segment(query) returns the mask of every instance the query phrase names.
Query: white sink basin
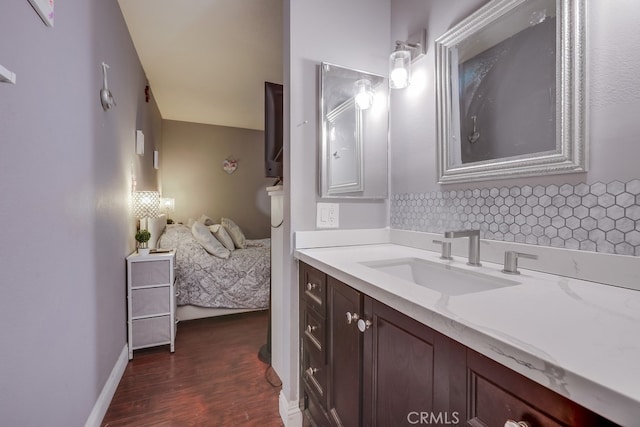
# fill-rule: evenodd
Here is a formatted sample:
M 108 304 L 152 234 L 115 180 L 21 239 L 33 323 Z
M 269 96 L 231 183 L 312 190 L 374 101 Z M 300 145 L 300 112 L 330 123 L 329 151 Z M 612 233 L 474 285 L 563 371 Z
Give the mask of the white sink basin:
M 417 258 L 405 258 L 401 259 L 363 262 L 361 264 L 381 272 L 416 284 L 450 296 L 467 294 L 491 290 L 521 284 L 513 280 L 491 276 L 478 271 L 458 268 L 448 264 L 433 262 Z

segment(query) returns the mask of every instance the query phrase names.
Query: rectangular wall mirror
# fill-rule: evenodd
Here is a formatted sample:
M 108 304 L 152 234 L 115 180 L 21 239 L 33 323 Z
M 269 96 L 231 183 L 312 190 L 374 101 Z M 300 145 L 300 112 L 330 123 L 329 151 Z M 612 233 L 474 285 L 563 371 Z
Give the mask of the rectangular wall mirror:
M 323 62 L 320 66 L 319 111 L 320 115 L 319 144 L 319 193 L 322 198 L 359 198 L 378 199 L 387 197 L 388 127 L 388 81 L 382 76 Z
M 460 182 L 587 171 L 587 149 L 585 135 L 584 0 L 495 0 L 488 3 L 436 40 L 438 177 L 440 183 Z

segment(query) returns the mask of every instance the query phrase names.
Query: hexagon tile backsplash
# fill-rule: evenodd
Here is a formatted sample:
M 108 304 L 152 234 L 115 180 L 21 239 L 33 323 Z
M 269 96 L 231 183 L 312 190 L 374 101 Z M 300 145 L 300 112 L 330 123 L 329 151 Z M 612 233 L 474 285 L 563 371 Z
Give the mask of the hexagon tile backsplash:
M 438 233 L 455 229 L 481 229 L 481 238 L 616 254 L 640 256 L 640 178 L 625 183 L 616 181 L 605 184 L 597 182 L 590 185 L 583 183 L 575 185 L 522 186 L 397 194 L 391 197 L 391 228 Z

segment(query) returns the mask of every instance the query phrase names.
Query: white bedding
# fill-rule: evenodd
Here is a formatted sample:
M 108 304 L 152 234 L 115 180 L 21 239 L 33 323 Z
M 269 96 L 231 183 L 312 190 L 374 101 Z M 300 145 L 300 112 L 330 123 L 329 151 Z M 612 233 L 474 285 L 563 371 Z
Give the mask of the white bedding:
M 270 239 L 248 240 L 246 249 L 235 249 L 227 259 L 222 259 L 207 253 L 193 236 L 190 228 L 181 224 L 168 224 L 158 243 L 159 248 L 176 248 L 176 286 L 178 294 L 177 301 L 179 305 L 193 305 L 203 307 L 260 309 L 269 307 L 270 270 Z

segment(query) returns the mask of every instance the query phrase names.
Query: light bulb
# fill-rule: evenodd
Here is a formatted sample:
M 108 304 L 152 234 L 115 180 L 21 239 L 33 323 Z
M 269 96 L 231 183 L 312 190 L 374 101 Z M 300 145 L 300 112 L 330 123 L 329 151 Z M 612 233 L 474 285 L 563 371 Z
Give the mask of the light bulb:
M 408 86 L 408 74 L 406 69 L 402 68 L 396 68 L 391 71 L 390 77 L 392 88 L 404 88 Z
M 354 99 L 357 107 L 362 110 L 369 109 L 373 105 L 374 93 L 372 89 L 370 80 L 366 79 L 360 79 L 354 83 L 355 99 Z
M 389 73 L 390 87 L 396 89 L 406 88 L 409 84 L 411 73 L 411 53 L 407 50 L 396 50 L 390 55 L 389 62 L 389 66 L 390 70 Z

